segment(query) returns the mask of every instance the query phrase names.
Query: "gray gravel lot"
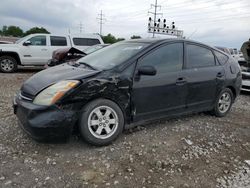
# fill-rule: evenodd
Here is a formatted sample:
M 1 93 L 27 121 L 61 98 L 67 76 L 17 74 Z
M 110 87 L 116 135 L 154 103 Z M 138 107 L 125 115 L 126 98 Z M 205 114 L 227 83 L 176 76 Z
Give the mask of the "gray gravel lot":
M 14 94 L 20 87 L 23 81 L 32 75 L 33 71 L 24 71 L 14 74 L 0 74 L 1 83 L 0 88 L 0 157 L 0 187 L 151 187 L 187 187 L 250 187 L 250 162 L 245 160 L 250 160 L 250 94 L 242 94 L 234 105 L 231 113 L 226 118 L 219 118 L 201 113 L 169 120 L 157 122 L 129 130 L 122 134 L 114 144 L 104 147 L 95 147 L 87 145 L 78 136 L 73 135 L 68 143 L 56 144 L 46 144 L 38 143 L 29 138 L 17 125 L 17 118 L 13 114 L 11 101 Z

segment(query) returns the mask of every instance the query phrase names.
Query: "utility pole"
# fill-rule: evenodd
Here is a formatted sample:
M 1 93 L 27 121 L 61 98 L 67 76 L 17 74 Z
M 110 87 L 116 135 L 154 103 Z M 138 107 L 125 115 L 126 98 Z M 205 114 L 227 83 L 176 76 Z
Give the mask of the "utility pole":
M 155 0 L 155 4 L 151 4 L 151 9 L 153 7 L 154 8 L 154 12 L 149 11 L 147 12 L 154 15 L 154 21 L 153 19 L 154 23 L 153 35 L 153 39 L 155 37 L 155 33 L 156 21 L 156 16 L 159 15 L 163 15 L 163 13 L 161 13 L 157 12 L 157 9 L 162 7 L 161 6 L 157 4 L 157 0 Z
M 97 15 L 100 16 L 96 19 L 100 20 L 99 24 L 100 22 L 100 33 L 98 34 L 102 35 L 102 25 L 105 23 L 103 22 L 107 20 L 103 17 L 106 16 L 102 13 L 102 9 L 100 14 Z
M 81 21 L 79 25 L 80 33 L 82 33 L 83 27 L 83 25 Z

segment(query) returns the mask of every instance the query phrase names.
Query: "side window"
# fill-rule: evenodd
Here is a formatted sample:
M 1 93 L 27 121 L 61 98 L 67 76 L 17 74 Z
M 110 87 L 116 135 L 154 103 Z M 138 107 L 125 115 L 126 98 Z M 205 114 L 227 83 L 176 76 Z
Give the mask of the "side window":
M 67 42 L 66 37 L 54 36 L 50 36 L 51 47 L 52 46 L 67 46 Z
M 31 42 L 31 45 L 36 46 L 46 46 L 46 36 L 42 35 L 37 36 L 33 37 L 28 40 L 29 41 Z
M 100 44 L 100 41 L 97 39 L 88 39 L 88 45 L 92 46 L 93 45 Z
M 73 41 L 74 45 L 81 46 L 90 46 L 98 44 L 100 44 L 100 41 L 98 39 L 84 38 L 73 38 Z
M 215 55 L 217 58 L 220 64 L 223 65 L 228 61 L 229 57 L 217 51 L 214 51 Z
M 215 58 L 211 50 L 210 50 L 206 48 L 195 45 L 188 44 L 187 47 L 187 68 L 195 68 L 204 67 L 215 66 Z
M 183 43 L 174 43 L 172 44 L 168 44 L 157 49 L 152 52 L 141 59 L 139 63 L 139 66 L 149 65 L 155 67 L 157 71 L 157 75 L 164 74 L 166 74 L 168 72 L 172 72 L 179 71 L 182 69 L 183 63 Z
M 73 38 L 73 41 L 74 45 L 83 46 L 88 46 L 88 42 L 86 38 Z

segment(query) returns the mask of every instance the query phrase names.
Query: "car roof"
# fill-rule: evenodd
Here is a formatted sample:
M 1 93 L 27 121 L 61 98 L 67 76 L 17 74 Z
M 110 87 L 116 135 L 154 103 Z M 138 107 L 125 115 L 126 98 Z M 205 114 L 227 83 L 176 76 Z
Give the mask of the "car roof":
M 177 42 L 175 41 L 183 42 L 187 42 L 194 43 L 199 45 L 203 45 L 211 48 L 215 50 L 219 50 L 218 49 L 209 45 L 196 41 L 187 39 L 179 38 L 168 38 L 162 39 L 156 38 L 158 39 L 154 38 L 148 38 L 146 39 L 134 39 L 123 41 L 121 42 L 130 43 L 142 43 L 155 44 L 159 44 L 165 42 L 172 42 L 170 41 Z

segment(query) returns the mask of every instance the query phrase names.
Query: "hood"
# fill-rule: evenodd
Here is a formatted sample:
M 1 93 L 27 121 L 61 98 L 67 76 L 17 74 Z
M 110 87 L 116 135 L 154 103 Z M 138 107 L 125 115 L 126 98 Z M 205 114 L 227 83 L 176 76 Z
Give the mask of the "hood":
M 12 48 L 17 47 L 18 44 L 12 43 L 8 44 L 10 43 L 6 44 L 0 44 L 0 48 Z
M 100 71 L 88 69 L 80 67 L 76 67 L 66 64 L 61 64 L 63 65 L 56 66 L 42 71 L 34 75 L 24 82 L 24 83 L 21 88 L 21 91 L 30 95 L 36 96 L 34 95 L 36 95 L 42 90 L 56 82 L 63 80 L 70 80 L 75 79 L 77 80 L 89 77 L 94 75 L 100 72 Z

